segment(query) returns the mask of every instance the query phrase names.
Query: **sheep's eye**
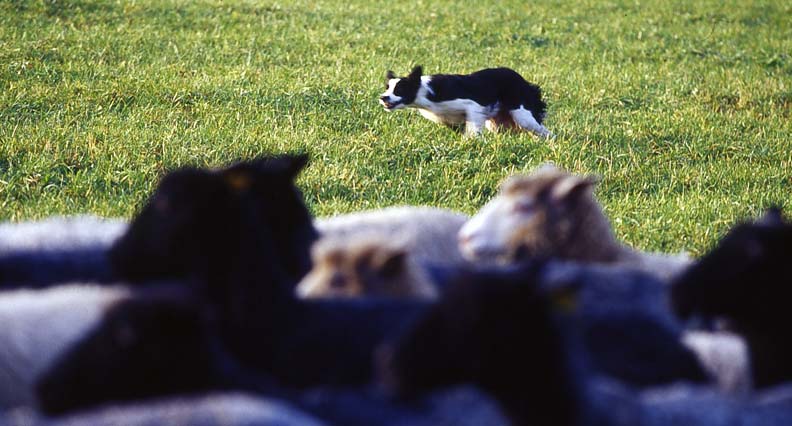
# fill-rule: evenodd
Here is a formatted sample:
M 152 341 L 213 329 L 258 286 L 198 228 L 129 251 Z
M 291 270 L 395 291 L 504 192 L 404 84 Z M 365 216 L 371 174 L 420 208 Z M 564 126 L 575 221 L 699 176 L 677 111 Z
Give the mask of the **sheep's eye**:
M 534 212 L 535 208 L 535 204 L 530 201 L 517 201 L 513 206 L 513 212 L 520 214 L 530 214 Z

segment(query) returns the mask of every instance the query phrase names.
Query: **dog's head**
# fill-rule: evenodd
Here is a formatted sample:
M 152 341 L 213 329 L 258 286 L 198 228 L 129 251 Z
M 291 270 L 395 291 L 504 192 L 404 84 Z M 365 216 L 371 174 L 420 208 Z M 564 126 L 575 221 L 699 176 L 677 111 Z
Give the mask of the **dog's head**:
M 380 96 L 380 102 L 384 107 L 388 111 L 406 107 L 414 102 L 421 84 L 422 70 L 422 66 L 416 66 L 407 77 L 397 77 L 392 71 L 388 71 L 386 75 L 386 86 L 387 90 Z

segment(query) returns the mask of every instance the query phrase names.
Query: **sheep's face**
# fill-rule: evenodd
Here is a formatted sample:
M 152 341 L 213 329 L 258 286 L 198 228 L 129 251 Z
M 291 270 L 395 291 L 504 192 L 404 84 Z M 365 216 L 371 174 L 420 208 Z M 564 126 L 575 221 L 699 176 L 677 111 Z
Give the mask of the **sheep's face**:
M 754 224 L 744 224 L 736 226 L 720 241 L 716 247 L 704 256 L 677 279 L 672 288 L 672 298 L 675 309 L 684 317 L 694 314 L 726 317 L 737 327 L 763 324 L 774 326 L 786 320 L 789 301 L 792 296 L 792 224 L 784 223 L 779 216 L 772 218 L 778 213 L 769 213 L 764 219 Z
M 298 295 L 305 298 L 349 297 L 364 296 L 403 296 L 408 290 L 407 252 L 402 248 L 390 246 L 384 241 L 374 240 L 348 243 L 340 242 L 318 242 L 312 253 L 314 266 L 311 272 L 302 280 L 297 289 Z
M 529 176 L 515 176 L 503 182 L 499 195 L 487 204 L 463 226 L 459 233 L 460 250 L 467 259 L 475 261 L 492 261 L 509 262 L 523 256 L 548 257 L 561 255 L 565 246 L 571 243 L 575 233 L 579 232 L 576 214 L 580 201 L 591 197 L 591 189 L 596 181 L 593 177 L 585 177 L 573 175 L 547 164 Z
M 133 221 L 127 233 L 116 243 L 111 252 L 112 263 L 123 277 L 135 280 L 144 280 L 186 276 L 203 273 L 211 265 L 222 267 L 243 257 L 257 259 L 264 263 L 277 265 L 284 275 L 296 283 L 310 268 L 309 248 L 316 235 L 310 216 L 293 181 L 296 175 L 306 165 L 307 157 L 282 156 L 241 163 L 216 171 L 187 168 L 171 173 L 165 177 L 147 204 Z

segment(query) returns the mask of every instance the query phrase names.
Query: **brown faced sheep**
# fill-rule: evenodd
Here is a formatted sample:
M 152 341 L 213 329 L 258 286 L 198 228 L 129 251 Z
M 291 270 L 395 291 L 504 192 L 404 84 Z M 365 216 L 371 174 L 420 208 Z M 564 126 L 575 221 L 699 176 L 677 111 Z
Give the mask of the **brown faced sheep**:
M 464 256 L 473 261 L 492 260 L 511 262 L 527 256 L 536 257 L 550 257 L 594 263 L 620 264 L 634 267 L 667 279 L 686 267 L 690 261 L 686 255 L 669 256 L 643 253 L 632 249 L 617 241 L 610 223 L 592 193 L 597 178 L 571 174 L 552 165 L 544 165 L 529 175 L 512 176 L 502 184 L 499 195 L 486 205 L 464 225 L 459 234 L 460 248 Z
M 414 261 L 440 266 L 453 266 L 466 263 L 457 244 L 457 233 L 469 218 L 468 216 L 451 210 L 424 206 L 395 206 L 381 209 L 357 212 L 329 217 L 317 218 L 315 224 L 321 239 L 350 238 L 355 236 L 377 234 L 402 242 Z
M 412 258 L 403 244 L 392 241 L 384 235 L 372 235 L 355 236 L 350 238 L 325 238 L 316 243 L 312 250 L 313 269 L 300 283 L 297 288 L 298 295 L 305 298 L 370 296 L 431 298 L 436 296 L 436 290 L 426 273 Z

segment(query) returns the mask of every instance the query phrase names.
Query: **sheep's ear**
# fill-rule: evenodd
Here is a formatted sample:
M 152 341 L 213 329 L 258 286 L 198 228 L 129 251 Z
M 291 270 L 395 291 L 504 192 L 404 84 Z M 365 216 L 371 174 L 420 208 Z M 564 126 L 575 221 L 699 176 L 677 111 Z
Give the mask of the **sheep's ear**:
M 388 70 L 386 74 L 386 82 L 390 81 L 391 79 L 395 79 L 396 77 L 395 73 L 393 71 L 389 70 Z
M 773 206 L 765 211 L 765 212 L 761 217 L 757 219 L 756 224 L 766 226 L 780 226 L 784 224 L 783 214 L 781 208 L 777 206 Z
M 414 67 L 408 77 L 408 79 L 420 79 L 422 75 L 422 66 L 419 65 Z
M 572 175 L 562 179 L 555 183 L 550 193 L 552 199 L 560 202 L 578 199 L 581 195 L 585 193 L 598 183 L 599 179 L 593 176 L 580 176 Z
M 252 160 L 238 163 L 234 165 L 219 171 L 220 175 L 231 188 L 238 191 L 248 189 L 262 176 L 272 176 L 276 175 L 283 176 L 293 180 L 306 165 L 308 162 L 308 155 L 304 153 L 298 154 L 289 154 L 270 157 L 262 157 Z
M 286 174 L 292 179 L 296 178 L 297 175 L 307 166 L 309 159 L 309 155 L 306 153 L 301 153 L 299 154 L 287 156 Z

